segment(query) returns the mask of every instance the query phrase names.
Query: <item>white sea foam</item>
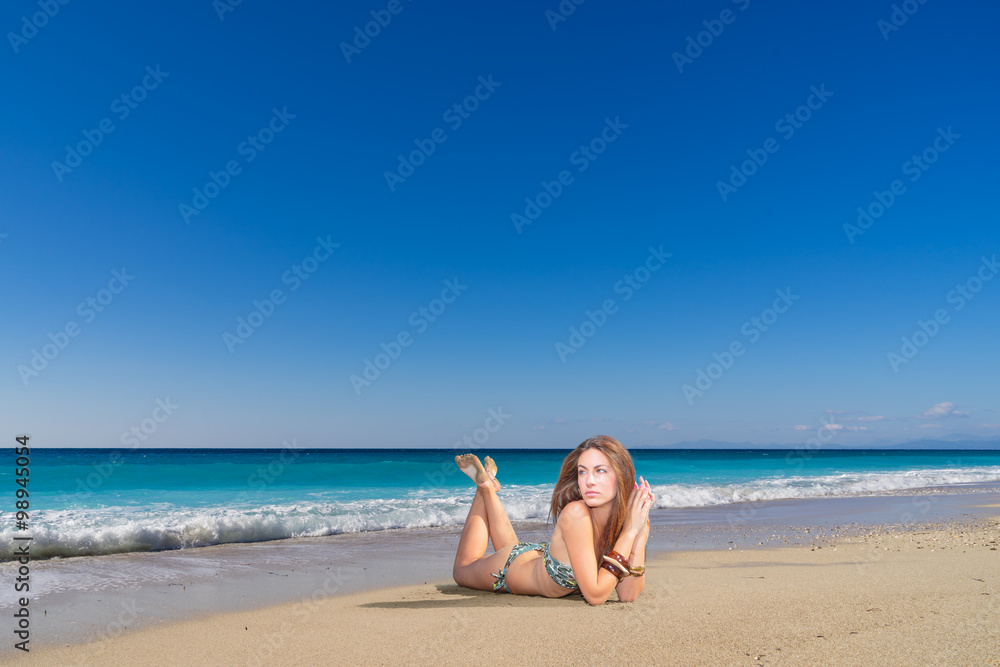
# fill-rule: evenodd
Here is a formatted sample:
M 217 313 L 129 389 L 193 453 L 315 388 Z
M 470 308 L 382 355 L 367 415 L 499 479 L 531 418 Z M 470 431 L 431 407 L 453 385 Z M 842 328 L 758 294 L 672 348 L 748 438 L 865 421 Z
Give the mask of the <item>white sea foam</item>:
M 455 496 L 446 491 L 417 491 L 404 497 L 334 502 L 313 499 L 292 503 L 251 506 L 177 507 L 162 503 L 144 507 L 127 506 L 35 512 L 32 516 L 31 555 L 33 559 L 175 549 L 221 544 L 397 529 L 461 525 L 465 521 L 471 500 L 469 491 Z M 1000 482 L 1000 467 L 858 473 L 761 479 L 729 485 L 693 484 L 653 485 L 657 508 L 705 507 L 744 502 L 857 495 L 888 495 L 925 487 L 975 483 Z M 553 487 L 507 485 L 500 494 L 511 520 L 546 520 Z M 7 561 L 13 558 L 16 532 L 9 527 L 0 532 L 0 559 Z
M 917 470 L 898 472 L 845 473 L 834 475 L 760 479 L 742 484 L 718 485 L 654 485 L 653 490 L 657 497 L 655 508 L 706 507 L 744 502 L 860 495 L 886 495 L 920 488 L 1000 481 L 1000 466 L 970 469 Z

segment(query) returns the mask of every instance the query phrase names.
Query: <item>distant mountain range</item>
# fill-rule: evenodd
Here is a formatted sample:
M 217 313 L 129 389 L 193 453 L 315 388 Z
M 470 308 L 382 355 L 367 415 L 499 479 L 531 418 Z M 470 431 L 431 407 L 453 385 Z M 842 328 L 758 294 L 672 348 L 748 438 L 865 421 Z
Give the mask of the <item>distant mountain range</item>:
M 1000 439 L 992 438 L 980 438 L 964 434 L 959 434 L 938 439 L 924 439 L 898 442 L 881 439 L 862 444 L 846 444 L 833 441 L 823 444 L 821 449 L 828 450 L 838 449 L 849 450 L 867 449 L 922 450 L 1000 450 Z M 756 443 L 746 442 L 732 442 L 708 440 L 678 442 L 666 448 L 673 449 L 791 449 L 806 448 L 806 440 L 799 444 Z M 660 449 L 664 447 L 647 447 L 632 445 L 630 449 L 653 448 Z

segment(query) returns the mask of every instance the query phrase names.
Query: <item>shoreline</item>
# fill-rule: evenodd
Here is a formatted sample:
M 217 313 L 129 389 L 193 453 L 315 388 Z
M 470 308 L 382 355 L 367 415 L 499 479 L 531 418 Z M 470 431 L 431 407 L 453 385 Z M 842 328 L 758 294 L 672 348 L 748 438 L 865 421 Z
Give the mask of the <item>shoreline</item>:
M 194 548 L 227 543 L 238 543 L 435 526 L 462 526 L 470 503 L 469 480 L 442 451 L 403 450 L 387 455 L 342 450 L 306 452 L 290 460 L 247 450 L 232 458 L 212 450 L 195 450 L 180 456 L 173 450 L 141 450 L 130 453 L 120 468 L 99 463 L 112 454 L 94 449 L 82 454 L 60 452 L 47 462 L 39 460 L 40 500 L 32 519 L 32 560 Z M 752 500 L 772 502 L 901 494 L 937 486 L 1000 485 L 1000 449 L 977 452 L 957 451 L 788 452 L 783 456 L 768 451 L 734 450 L 709 453 L 671 450 L 651 451 L 641 469 L 660 480 L 654 485 L 658 509 L 685 512 L 694 508 L 721 512 Z M 512 519 L 546 519 L 553 480 L 562 461 L 559 451 L 518 450 L 504 459 L 506 485 L 501 495 Z M 15 527 L 0 529 L 0 563 L 15 556 Z M 386 459 L 403 465 L 386 472 L 379 468 Z M 145 475 L 159 477 L 151 486 Z M 146 489 L 133 498 L 132 488 Z
M 249 610 L 302 600 L 318 590 L 340 595 L 432 581 L 450 581 L 452 563 L 461 528 L 453 527 L 405 529 L 200 547 L 189 549 L 32 561 L 31 570 L 32 643 L 83 643 L 107 626 L 126 620 L 130 629 L 180 621 L 193 615 Z M 1000 503 L 1000 488 L 990 485 L 933 488 L 896 495 L 779 500 L 718 506 L 654 511 L 648 551 L 651 558 L 667 557 L 678 551 L 734 550 L 821 544 L 822 540 L 862 535 L 874 526 L 928 526 L 938 522 L 988 517 L 1000 512 L 988 505 Z M 521 541 L 548 541 L 553 527 L 542 522 L 514 522 Z M 12 593 L 0 598 L 0 613 L 6 614 L 15 607 Z M 0 575 L 12 580 L 16 563 L 0 563 Z M 0 657 L 9 648 L 0 646 Z
M 1000 583 L 995 574 L 1000 563 L 1000 519 L 995 516 L 928 527 L 890 528 L 819 545 L 735 551 L 727 550 L 677 552 L 648 560 L 647 588 L 636 603 L 609 602 L 592 608 L 577 594 L 557 599 L 474 591 L 443 581 L 378 589 L 242 611 L 198 615 L 192 619 L 139 630 L 115 631 L 84 645 L 38 647 L 18 660 L 26 664 L 161 664 L 166 656 L 184 655 L 186 664 L 320 664 L 341 663 L 382 664 L 407 660 L 463 665 L 473 660 L 525 661 L 526 656 L 558 664 L 574 664 L 581 652 L 603 660 L 623 656 L 646 663 L 697 664 L 801 664 L 805 662 L 863 664 L 983 664 L 1000 657 Z M 503 636 L 518 637 L 516 642 L 500 641 Z
M 38 561 L 32 564 L 33 585 L 48 591 L 32 600 L 32 653 L 66 645 L 79 645 L 102 636 L 151 632 L 185 623 L 194 616 L 206 623 L 230 614 L 254 614 L 298 604 L 319 595 L 335 601 L 360 596 L 382 596 L 390 589 L 454 586 L 449 573 L 459 533 L 455 528 L 390 531 L 234 545 L 223 545 L 187 550 Z M 821 549 L 877 534 L 911 533 L 992 520 L 1000 513 L 999 490 L 945 488 L 918 494 L 760 503 L 685 511 L 661 510 L 656 513 L 649 546 L 650 561 L 660 568 L 675 558 L 715 558 L 723 554 L 743 554 L 802 549 Z M 552 527 L 537 523 L 515 523 L 520 539 L 547 541 Z M 9 645 L 0 650 L 0 660 L 22 653 Z M 561 601 L 583 600 L 578 595 Z M 398 558 L 404 552 L 413 557 Z

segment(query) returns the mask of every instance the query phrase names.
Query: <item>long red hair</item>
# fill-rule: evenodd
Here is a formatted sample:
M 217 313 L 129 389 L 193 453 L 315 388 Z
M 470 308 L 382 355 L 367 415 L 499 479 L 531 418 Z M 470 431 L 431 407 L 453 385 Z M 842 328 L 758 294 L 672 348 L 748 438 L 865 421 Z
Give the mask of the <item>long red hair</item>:
M 627 501 L 635 483 L 636 478 L 633 460 L 627 449 L 613 437 L 600 435 L 585 440 L 565 457 L 553 494 L 550 510 L 550 516 L 555 522 L 563 508 L 570 502 L 583 499 L 579 486 L 577 469 L 580 457 L 586 449 L 597 449 L 607 457 L 617 477 L 617 494 L 612 503 L 608 521 L 601 534 L 597 550 L 602 553 L 611 548 L 616 542 L 624 526 L 627 513 Z

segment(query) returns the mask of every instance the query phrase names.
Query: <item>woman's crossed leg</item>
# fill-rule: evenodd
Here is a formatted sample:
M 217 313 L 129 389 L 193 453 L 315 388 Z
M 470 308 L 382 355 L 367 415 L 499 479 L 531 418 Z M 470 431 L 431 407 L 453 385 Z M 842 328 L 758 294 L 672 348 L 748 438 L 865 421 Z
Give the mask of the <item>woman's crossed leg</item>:
M 508 516 L 497 495 L 500 485 L 496 480 L 497 466 L 489 456 L 485 457 L 485 466 L 474 453 L 454 457 L 458 467 L 472 478 L 478 488 L 465 523 L 454 563 L 453 576 L 458 585 L 481 590 L 491 590 L 496 579 L 490 572 L 499 572 L 504 566 L 511 550 L 519 541 Z M 487 546 L 491 540 L 495 552 L 486 556 Z

